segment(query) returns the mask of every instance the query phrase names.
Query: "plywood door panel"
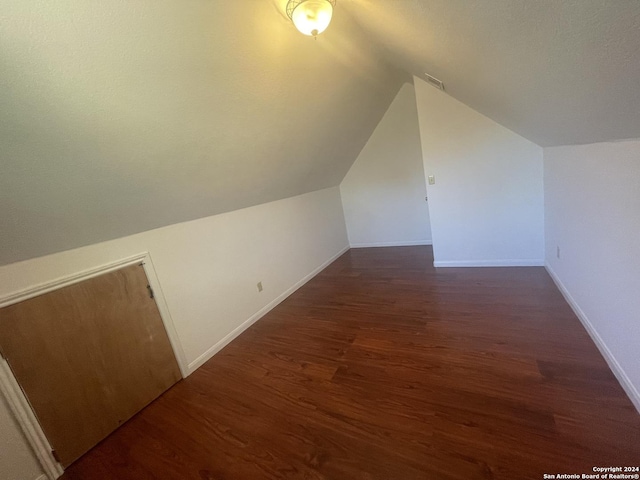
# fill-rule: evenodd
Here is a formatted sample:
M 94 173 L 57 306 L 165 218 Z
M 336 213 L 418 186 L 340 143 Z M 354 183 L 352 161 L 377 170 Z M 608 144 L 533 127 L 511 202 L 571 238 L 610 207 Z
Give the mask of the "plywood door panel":
M 64 467 L 70 464 L 181 378 L 179 369 L 155 302 L 149 295 L 147 278 L 142 266 L 133 265 L 0 309 L 0 344 L 9 364 L 31 405 L 46 435 Z

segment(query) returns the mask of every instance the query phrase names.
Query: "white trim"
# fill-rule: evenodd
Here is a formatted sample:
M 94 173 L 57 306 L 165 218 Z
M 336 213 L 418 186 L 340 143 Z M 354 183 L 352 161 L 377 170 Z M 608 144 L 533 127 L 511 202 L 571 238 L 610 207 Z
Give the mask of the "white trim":
M 623 389 L 640 414 L 640 394 L 626 373 L 584 312 L 576 302 L 548 262 L 545 262 L 545 268 L 563 296 L 578 318 L 591 338 L 594 342 Z
M 382 242 L 360 243 L 353 243 L 349 246 L 352 248 L 358 248 L 381 247 L 388 247 L 407 246 L 411 246 L 432 245 L 432 240 L 420 240 L 418 241 L 409 241 L 387 242 Z
M 100 266 L 85 270 L 77 273 L 40 284 L 0 297 L 0 308 L 24 301 L 49 292 L 90 279 L 95 277 L 145 260 L 149 253 L 145 252 Z
M 183 379 L 188 376 L 189 372 L 188 363 L 178 334 L 174 324 L 168 307 L 164 295 L 163 291 L 155 270 L 150 254 L 147 252 L 142 264 L 149 283 L 154 293 L 154 298 L 157 306 L 175 356 Z
M 4 395 L 13 413 L 46 474 L 46 478 L 53 480 L 58 478 L 63 472 L 62 466 L 53 458 L 52 449 L 33 411 L 20 386 L 14 376 L 8 364 L 4 359 L 0 359 L 0 389 Z
M 342 249 L 336 254 L 315 269 L 250 317 L 189 364 L 189 375 L 201 366 L 257 321 L 283 301 L 293 293 L 351 248 L 348 246 Z
M 149 253 L 144 252 L 139 254 L 63 277 L 16 292 L 10 294 L 0 298 L 0 308 L 15 304 L 58 289 L 71 285 L 141 262 L 150 285 L 154 292 L 155 301 L 157 306 L 180 370 L 183 377 L 187 376 L 189 372 L 185 355 L 167 305 Z M 57 479 L 63 472 L 62 466 L 53 458 L 50 445 L 28 401 L 5 359 L 0 362 L 0 389 L 5 396 L 25 435 L 37 456 L 47 476 L 51 479 Z
M 544 266 L 544 260 L 536 260 L 530 259 L 528 260 L 474 260 L 452 261 L 433 261 L 433 267 L 509 267 L 532 266 Z

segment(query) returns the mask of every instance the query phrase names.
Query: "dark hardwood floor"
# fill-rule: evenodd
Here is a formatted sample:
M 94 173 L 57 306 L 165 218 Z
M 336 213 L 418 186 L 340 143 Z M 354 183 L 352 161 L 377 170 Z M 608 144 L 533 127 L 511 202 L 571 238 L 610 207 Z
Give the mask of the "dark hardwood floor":
M 68 469 L 63 479 L 346 479 L 460 479 L 542 479 L 544 473 L 591 474 L 593 466 L 623 466 L 640 464 L 640 418 L 589 337 L 543 268 L 433 269 L 430 246 L 350 250 L 190 376 L 171 389 Z

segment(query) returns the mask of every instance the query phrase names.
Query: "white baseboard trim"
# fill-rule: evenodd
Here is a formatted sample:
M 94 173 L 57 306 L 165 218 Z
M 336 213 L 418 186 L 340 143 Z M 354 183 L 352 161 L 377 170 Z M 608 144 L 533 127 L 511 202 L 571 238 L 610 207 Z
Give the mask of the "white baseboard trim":
M 433 263 L 434 267 L 499 267 L 544 266 L 544 260 L 524 259 L 526 260 L 490 260 L 446 261 L 434 261 Z
M 283 301 L 294 292 L 310 280 L 339 257 L 349 250 L 349 246 L 342 249 L 336 254 L 315 269 L 277 297 L 250 317 L 188 365 L 188 374 L 191 374 L 248 328 L 270 311 Z
M 640 394 L 629 378 L 624 370 L 608 347 L 584 312 L 577 303 L 549 264 L 545 261 L 545 268 L 563 296 L 574 312 L 597 347 L 625 392 L 639 413 L 640 413 Z
M 420 241 L 411 241 L 387 242 L 383 242 L 361 243 L 354 243 L 350 244 L 350 248 L 359 248 L 382 247 L 388 247 L 409 246 L 432 245 L 432 240 L 422 240 Z

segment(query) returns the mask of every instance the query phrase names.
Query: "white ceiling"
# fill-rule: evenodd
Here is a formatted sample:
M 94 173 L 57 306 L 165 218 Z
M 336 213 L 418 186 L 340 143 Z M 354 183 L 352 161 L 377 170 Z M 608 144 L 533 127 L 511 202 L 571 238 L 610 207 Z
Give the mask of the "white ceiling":
M 282 13 L 285 0 L 3 0 L 0 16 L 0 265 L 201 217 L 229 211 L 339 184 L 408 74 L 429 73 L 443 80 L 448 93 L 480 112 L 542 146 L 640 137 L 640 0 L 339 0 L 331 27 L 317 41 L 299 34 Z
M 338 5 L 344 5 L 375 41 L 388 50 L 388 58 L 399 67 L 418 76 L 428 73 L 444 81 L 448 93 L 471 107 L 541 146 L 576 144 L 640 137 L 640 1 L 636 0 L 345 0 Z
M 2 147 L 0 185 L 0 265 L 184 221 L 259 204 L 339 184 L 402 84 L 403 79 L 377 56 L 346 12 L 336 16 L 333 28 L 316 41 L 298 33 L 272 0 L 3 0 L 0 15 L 0 143 Z

